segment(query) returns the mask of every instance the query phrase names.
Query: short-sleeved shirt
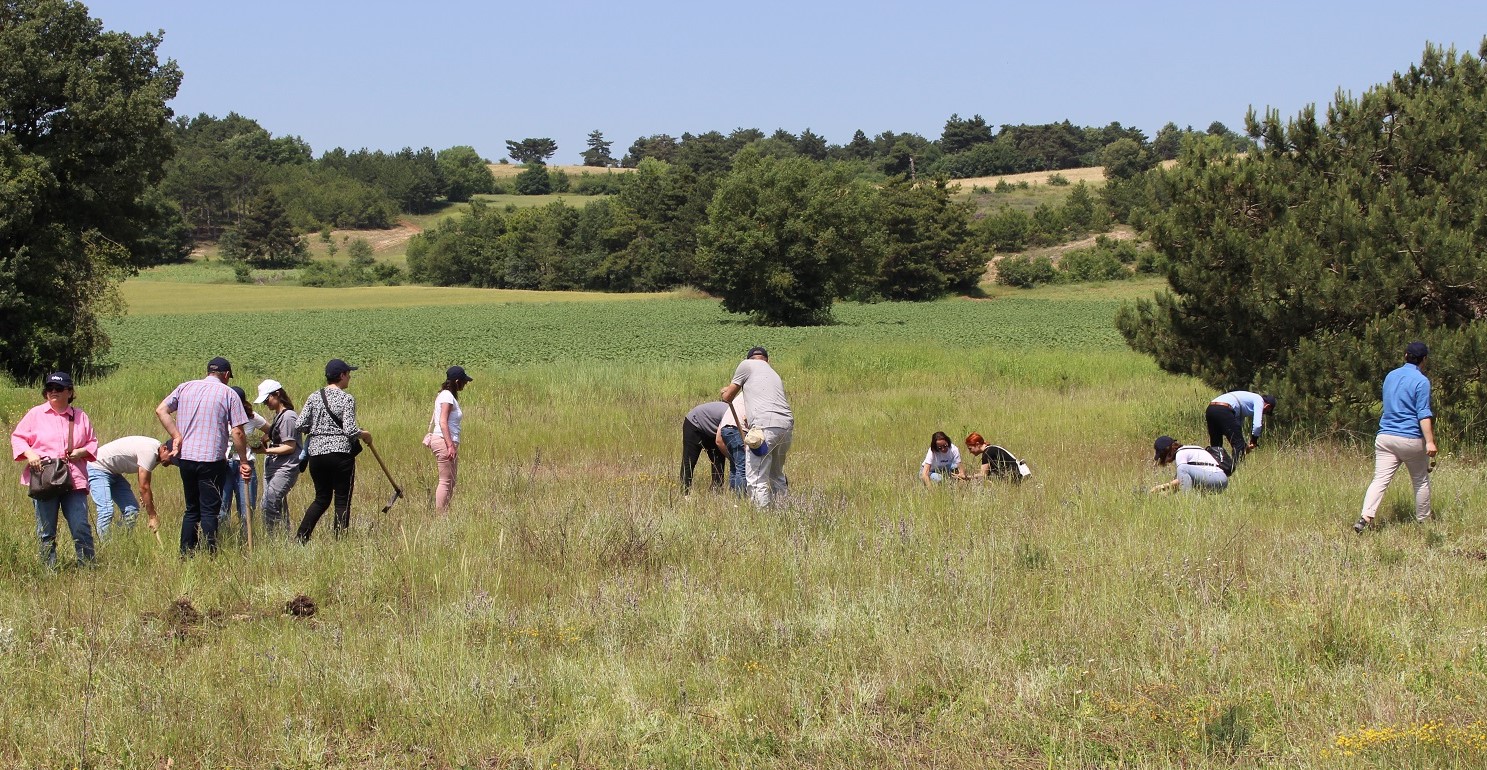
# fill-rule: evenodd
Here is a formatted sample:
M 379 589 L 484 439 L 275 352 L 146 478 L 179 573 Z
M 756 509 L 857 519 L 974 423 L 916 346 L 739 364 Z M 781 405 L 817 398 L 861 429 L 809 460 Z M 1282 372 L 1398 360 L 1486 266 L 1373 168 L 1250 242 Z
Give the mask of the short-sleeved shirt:
M 1424 438 L 1420 424 L 1421 420 L 1434 417 L 1431 407 L 1431 387 L 1428 378 L 1421 372 L 1416 364 L 1406 363 L 1388 374 L 1384 381 L 1382 391 L 1383 409 L 1380 420 L 1379 434 L 1408 438 Z
M 936 451 L 932 449 L 928 450 L 922 465 L 930 466 L 931 471 L 942 472 L 959 468 L 961 464 L 961 456 L 958 448 L 952 443 L 946 452 Z
M 730 408 L 726 410 L 720 422 L 720 429 L 729 427 L 739 429 L 738 420 L 743 420 L 747 425 L 748 417 L 746 403 L 741 399 L 736 399 L 730 404 Z M 737 420 L 734 417 L 736 412 Z
M 253 462 L 256 456 L 252 448 L 251 434 L 255 431 L 264 431 L 269 424 L 267 420 L 255 413 L 250 413 L 248 424 L 244 426 L 245 433 L 249 435 L 247 454 L 248 461 Z M 237 462 L 239 458 L 235 447 L 229 444 L 226 454 L 226 460 L 233 462 Z
M 209 377 L 180 384 L 166 399 L 167 408 L 175 412 L 177 424 L 182 435 L 182 444 L 179 455 L 180 459 L 199 462 L 215 462 L 222 461 L 230 444 L 230 428 L 246 425 L 249 419 L 242 405 L 242 399 L 229 387 L 215 377 Z
M 724 418 L 728 417 L 729 405 L 722 401 L 712 401 L 695 406 L 686 416 L 685 421 L 693 425 L 701 432 L 710 436 L 715 434 L 720 427 Z
M 159 440 L 145 436 L 126 436 L 104 444 L 97 451 L 95 461 L 89 464 L 90 468 L 96 467 L 112 474 L 121 475 L 135 474 L 142 470 L 147 472 L 152 471 L 160 464 L 158 451 L 162 444 Z
M 297 431 L 298 419 L 297 413 L 291 409 L 284 409 L 271 420 L 267 432 L 268 439 L 271 446 L 276 446 L 298 441 Z
M 1209 453 L 1206 448 L 1192 445 L 1186 445 L 1179 448 L 1174 459 L 1174 465 L 1179 467 L 1187 465 L 1218 468 L 1218 464 L 1213 454 Z
M 756 359 L 746 359 L 738 365 L 731 383 L 740 386 L 747 405 L 749 416 L 750 427 L 788 429 L 793 429 L 793 417 L 782 381 L 767 361 Z
M 451 405 L 448 418 L 448 423 L 451 435 L 450 440 L 456 444 L 460 442 L 462 417 L 462 411 L 458 400 L 450 390 L 441 390 L 435 399 L 433 415 L 431 419 L 432 425 L 432 433 L 436 436 L 443 437 L 443 433 L 439 418 L 441 405 L 446 403 Z
M 989 469 L 990 473 L 1000 476 L 1012 475 L 1020 476 L 1017 459 L 1003 447 L 992 445 L 988 445 L 980 455 L 980 463 Z

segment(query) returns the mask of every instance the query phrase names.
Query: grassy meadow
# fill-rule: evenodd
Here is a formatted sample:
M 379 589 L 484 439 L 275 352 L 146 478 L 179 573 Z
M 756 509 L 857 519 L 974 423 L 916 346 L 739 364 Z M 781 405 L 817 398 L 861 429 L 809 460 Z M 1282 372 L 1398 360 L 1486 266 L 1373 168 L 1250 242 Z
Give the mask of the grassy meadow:
M 1437 523 L 1412 525 L 1403 479 L 1389 493 L 1380 530 L 1358 538 L 1350 530 L 1372 469 L 1371 448 L 1314 441 L 1279 428 L 1220 496 L 1148 496 L 1143 490 L 1172 476 L 1151 466 L 1151 439 L 1162 433 L 1202 443 L 1206 386 L 1168 375 L 1124 346 L 1110 321 L 1121 299 L 1155 289 L 1151 281 L 1013 292 L 989 286 L 990 299 L 838 306 L 834 327 L 753 328 L 692 294 L 627 297 L 392 287 L 332 290 L 130 282 L 123 291 L 135 312 L 113 326 L 115 370 L 79 386 L 78 402 L 104 437 L 160 432 L 152 407 L 179 381 L 200 376 L 211 355 L 228 355 L 245 390 L 273 376 L 302 404 L 330 356 L 364 367 L 351 377 L 360 417 L 407 497 L 382 516 L 391 488 L 367 452 L 360 460 L 350 535 L 334 540 L 326 520 L 307 547 L 268 537 L 183 562 L 176 553 L 181 508 L 178 473 L 157 472 L 164 548 L 141 526 L 100 543 L 98 568 L 46 572 L 38 560 L 30 503 L 15 482 L 0 488 L 0 654 L 0 766 L 133 768 L 1088 767 L 1480 767 L 1487 763 L 1487 487 L 1474 463 L 1447 452 L 1435 475 Z M 788 503 L 768 511 L 706 488 L 706 459 L 690 499 L 677 489 L 680 423 L 689 407 L 715 397 L 751 344 L 768 346 L 796 410 Z M 971 429 L 1025 457 L 1035 471 L 1030 483 L 919 486 L 917 468 L 935 429 L 961 440 Z M 433 513 L 434 460 L 420 444 L 445 365 L 469 369 L 459 484 L 450 518 Z M 0 388 L 0 417 L 10 422 L 41 398 L 33 389 Z M 308 477 L 289 496 L 296 523 L 312 495 Z M 309 618 L 285 612 L 299 595 L 316 606 Z

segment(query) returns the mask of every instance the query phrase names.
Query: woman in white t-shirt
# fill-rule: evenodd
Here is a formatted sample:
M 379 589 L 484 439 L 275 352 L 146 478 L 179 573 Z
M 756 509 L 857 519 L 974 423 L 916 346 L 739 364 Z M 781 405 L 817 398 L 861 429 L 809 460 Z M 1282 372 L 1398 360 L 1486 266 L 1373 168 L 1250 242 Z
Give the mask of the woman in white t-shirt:
M 1170 436 L 1160 436 L 1154 443 L 1154 461 L 1159 466 L 1176 465 L 1176 476 L 1174 480 L 1152 487 L 1149 492 L 1156 493 L 1179 490 L 1184 491 L 1192 490 L 1220 492 L 1227 488 L 1229 478 L 1206 448 L 1193 445 L 1182 445 Z
M 247 460 L 252 467 L 249 478 L 244 480 L 238 472 L 240 461 L 236 449 L 230 442 L 226 451 L 227 471 L 222 478 L 222 501 L 218 519 L 219 529 L 230 520 L 232 507 L 235 501 L 239 519 L 241 536 L 246 538 L 250 517 L 256 517 L 258 498 L 259 475 L 256 466 L 255 449 L 262 449 L 266 439 L 267 420 L 254 412 L 244 390 L 237 386 L 230 386 L 242 401 L 244 411 L 249 417 L 249 423 L 243 427 L 247 440 Z M 254 436 L 255 431 L 260 433 L 259 437 Z
M 937 431 L 932 436 L 929 448 L 922 464 L 920 478 L 927 487 L 948 477 L 965 478 L 961 466 L 961 456 L 959 450 L 945 432 Z
M 446 373 L 446 379 L 435 401 L 429 432 L 422 441 L 433 453 L 437 461 L 439 480 L 435 495 L 436 511 L 442 515 L 448 514 L 457 476 L 459 446 L 461 438 L 462 411 L 457 396 L 472 380 L 461 366 L 450 366 Z

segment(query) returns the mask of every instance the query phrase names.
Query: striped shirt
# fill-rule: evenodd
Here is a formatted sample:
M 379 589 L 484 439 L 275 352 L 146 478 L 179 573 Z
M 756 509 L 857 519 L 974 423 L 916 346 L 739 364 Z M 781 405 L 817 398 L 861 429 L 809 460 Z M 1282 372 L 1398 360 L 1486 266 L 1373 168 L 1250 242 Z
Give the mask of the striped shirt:
M 201 462 L 218 462 L 223 460 L 230 444 L 230 428 L 245 425 L 249 420 L 239 397 L 225 384 L 212 375 L 202 379 L 182 383 L 166 399 L 166 407 L 176 415 L 176 421 L 182 435 L 180 459 Z

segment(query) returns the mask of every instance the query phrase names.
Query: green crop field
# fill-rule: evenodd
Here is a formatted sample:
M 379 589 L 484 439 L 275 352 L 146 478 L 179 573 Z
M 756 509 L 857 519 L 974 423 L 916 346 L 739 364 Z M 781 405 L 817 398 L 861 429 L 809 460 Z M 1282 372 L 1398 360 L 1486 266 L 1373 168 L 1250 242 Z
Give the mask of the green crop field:
M 105 437 L 160 432 L 152 408 L 178 381 L 199 376 L 211 355 L 228 355 L 244 388 L 273 376 L 302 404 L 331 356 L 364 366 L 351 381 L 361 420 L 407 497 L 382 516 L 391 488 L 368 453 L 359 463 L 351 532 L 337 541 L 325 522 L 307 547 L 258 535 L 251 551 L 235 539 L 218 556 L 179 559 L 180 477 L 160 471 L 163 548 L 142 527 L 101 542 L 96 569 L 72 568 L 70 538 L 59 536 L 64 568 L 52 575 L 38 561 L 30 504 L 16 483 L 0 486 L 0 717 L 0 766 L 70 768 L 1175 767 L 1480 768 L 1487 758 L 1487 486 L 1477 465 L 1449 445 L 1435 475 L 1437 522 L 1413 525 L 1402 481 L 1390 492 L 1379 530 L 1358 538 L 1350 530 L 1373 466 L 1370 448 L 1315 440 L 1278 424 L 1222 496 L 1148 496 L 1147 487 L 1172 477 L 1149 462 L 1156 434 L 1201 443 L 1208 387 L 1167 374 L 1125 347 L 1110 322 L 1121 300 L 1152 292 L 1153 282 L 990 291 L 990 299 L 837 306 L 837 325 L 811 329 L 753 327 L 696 295 L 555 295 L 416 287 L 334 290 L 129 282 L 123 292 L 134 312 L 112 326 L 114 370 L 79 384 L 77 401 Z M 691 498 L 677 488 L 680 423 L 689 407 L 715 396 L 751 344 L 768 345 L 796 412 L 788 502 L 768 511 L 706 488 L 706 459 Z M 924 490 L 916 476 L 932 431 L 979 432 L 1028 459 L 1035 476 L 1024 485 L 966 483 Z M 470 369 L 459 481 L 451 517 L 433 513 L 434 462 L 420 442 L 445 365 Z M 0 418 L 13 422 L 40 394 L 0 388 Z M 311 497 L 307 477 L 289 498 L 296 521 Z M 316 606 L 312 617 L 287 614 L 285 604 L 302 595 Z

